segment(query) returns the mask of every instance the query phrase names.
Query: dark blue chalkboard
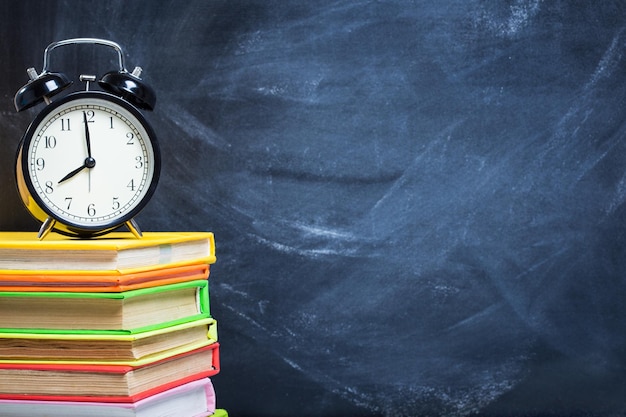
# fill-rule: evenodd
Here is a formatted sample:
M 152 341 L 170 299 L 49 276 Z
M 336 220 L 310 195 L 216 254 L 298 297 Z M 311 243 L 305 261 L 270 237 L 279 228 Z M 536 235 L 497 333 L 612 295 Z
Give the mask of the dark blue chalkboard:
M 26 82 L 25 68 L 41 68 L 42 51 L 51 41 L 84 36 L 110 39 L 123 45 L 130 66 L 140 65 L 158 97 L 155 111 L 147 115 L 158 134 L 164 154 L 162 180 L 152 201 L 137 220 L 144 230 L 210 230 L 216 233 L 218 261 L 211 273 L 212 309 L 219 322 L 223 371 L 214 378 L 219 405 L 235 416 L 612 416 L 626 414 L 626 230 L 626 123 L 626 6 L 621 1 L 577 2 L 527 0 L 365 1 L 91 1 L 3 2 L 0 6 L 0 55 L 3 68 L 0 137 L 4 150 L 0 165 L 1 229 L 36 231 L 38 227 L 19 203 L 12 174 L 16 143 L 36 111 L 17 115 L 11 105 L 14 92 Z M 88 51 L 59 58 L 65 72 L 80 72 L 83 65 L 106 67 L 107 59 Z

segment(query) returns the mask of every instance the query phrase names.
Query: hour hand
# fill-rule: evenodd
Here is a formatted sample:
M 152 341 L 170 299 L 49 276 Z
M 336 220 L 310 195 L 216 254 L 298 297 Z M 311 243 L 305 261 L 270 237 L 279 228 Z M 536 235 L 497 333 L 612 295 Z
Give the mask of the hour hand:
M 94 167 L 96 163 L 96 161 L 91 157 L 87 157 L 84 162 L 83 165 L 77 168 L 69 173 L 65 176 L 58 182 L 59 184 L 71 178 L 77 174 L 81 171 L 86 168 L 90 169 Z
M 69 173 L 62 178 L 62 179 L 58 181 L 58 185 L 59 184 L 71 178 L 87 167 L 88 166 L 84 164 Z

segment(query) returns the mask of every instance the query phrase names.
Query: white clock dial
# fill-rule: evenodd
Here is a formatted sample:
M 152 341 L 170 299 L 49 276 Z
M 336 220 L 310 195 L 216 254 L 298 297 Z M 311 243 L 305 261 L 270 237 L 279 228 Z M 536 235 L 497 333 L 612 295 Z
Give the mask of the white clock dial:
M 45 114 L 29 129 L 28 138 L 24 145 L 23 168 L 31 193 L 46 212 L 64 224 L 89 229 L 100 229 L 113 225 L 118 225 L 134 214 L 152 190 L 158 176 L 158 161 L 150 134 L 136 114 L 116 100 L 93 93 L 83 93 L 82 96 L 64 102 Z

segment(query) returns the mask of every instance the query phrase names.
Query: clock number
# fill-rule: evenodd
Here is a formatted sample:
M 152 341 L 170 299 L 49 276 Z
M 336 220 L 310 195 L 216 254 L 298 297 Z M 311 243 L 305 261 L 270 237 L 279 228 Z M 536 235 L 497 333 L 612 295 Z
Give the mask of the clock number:
M 92 204 L 89 204 L 87 210 L 87 214 L 92 217 L 95 216 L 96 212 L 95 208 L 95 204 L 94 203 L 90 203 Z
M 53 193 L 54 189 L 53 187 L 53 183 L 51 181 L 47 181 L 45 184 L 45 191 L 48 195 L 49 194 Z
M 61 131 L 71 131 L 70 123 L 70 119 L 68 118 L 63 119 L 62 117 L 61 122 Z
M 38 171 L 42 171 L 44 169 L 45 165 L 45 160 L 42 158 L 37 158 L 36 163 L 36 168 Z
M 134 179 L 133 179 L 128 183 L 127 188 L 128 188 L 132 191 L 135 191 Z
M 126 144 L 129 145 L 134 145 L 134 134 L 132 132 L 128 132 L 126 135 L 126 136 L 128 140 Z
M 83 112 L 85 115 L 87 122 L 93 123 L 94 121 L 93 119 L 95 114 L 93 110 L 89 110 L 87 111 L 83 111 Z
M 143 166 L 143 160 L 142 156 L 136 156 L 135 159 L 136 163 L 135 168 L 137 169 L 141 169 Z
M 112 209 L 115 210 L 119 209 L 120 207 L 119 197 L 113 197 Z
M 67 204 L 66 209 L 69 210 L 72 202 L 72 197 L 67 197 L 66 196 L 65 201 Z
M 55 136 L 44 136 L 44 141 L 46 150 L 47 149 L 51 149 L 55 148 L 57 143 L 56 140 Z
M 110 129 L 114 129 L 113 120 L 113 116 L 111 116 L 109 117 L 110 121 Z

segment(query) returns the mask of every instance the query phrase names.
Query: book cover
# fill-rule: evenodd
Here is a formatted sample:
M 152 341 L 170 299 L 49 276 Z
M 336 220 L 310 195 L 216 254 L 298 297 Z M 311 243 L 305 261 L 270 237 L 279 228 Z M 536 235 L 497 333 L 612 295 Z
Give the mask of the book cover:
M 169 356 L 153 362 L 137 366 L 119 365 L 50 363 L 46 364 L 26 364 L 0 363 L 0 399 L 17 399 L 51 401 L 135 402 L 189 382 L 212 376 L 219 372 L 219 343 L 214 343 L 208 346 L 174 356 Z
M 205 259 L 207 263 L 215 263 L 215 249 L 213 232 L 146 232 L 141 239 L 136 238 L 129 232 L 115 232 L 98 239 L 78 239 L 51 232 L 44 240 L 38 240 L 35 232 L 0 232 L 0 270 L 59 270 L 74 271 L 115 270 L 122 271 L 177 263 L 196 262 L 200 259 Z
M 39 270 L 24 270 L 0 271 L 0 291 L 35 292 L 119 292 L 164 285 L 195 280 L 208 279 L 210 270 L 208 259 L 204 259 L 195 264 L 185 265 L 169 264 L 161 267 L 153 266 L 132 270 L 119 271 L 115 270 L 74 271 L 52 270 L 45 271 Z
M 134 333 L 161 328 L 210 316 L 208 280 L 195 280 L 191 281 L 116 293 L 68 292 L 0 292 L 0 332 L 10 333 L 36 329 L 40 333 L 78 332 L 91 333 Z
M 205 318 L 154 330 L 132 334 L 86 334 L 64 333 L 0 333 L 0 362 L 9 363 L 35 362 L 44 363 L 52 361 L 69 362 L 124 364 L 152 361 L 159 355 L 172 356 L 179 352 L 194 350 L 218 341 L 217 322 L 212 318 Z
M 165 416 L 188 417 L 203 417 L 215 414 L 215 393 L 210 378 L 203 378 L 164 391 L 132 403 L 57 401 L 9 400 L 0 400 L 0 409 L 3 417 L 28 417 L 35 416 L 58 417 L 146 417 Z

